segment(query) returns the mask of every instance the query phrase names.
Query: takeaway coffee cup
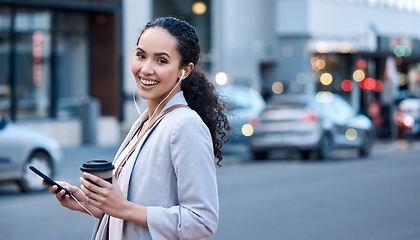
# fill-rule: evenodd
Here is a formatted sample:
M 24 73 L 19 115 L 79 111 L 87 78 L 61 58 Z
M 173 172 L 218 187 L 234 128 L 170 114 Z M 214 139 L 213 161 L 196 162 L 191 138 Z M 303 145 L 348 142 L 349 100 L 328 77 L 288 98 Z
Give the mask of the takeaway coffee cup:
M 112 183 L 112 178 L 114 166 L 112 163 L 106 160 L 89 160 L 91 161 L 84 162 L 81 168 L 80 168 L 82 172 L 87 172 L 99 177 L 111 183 Z

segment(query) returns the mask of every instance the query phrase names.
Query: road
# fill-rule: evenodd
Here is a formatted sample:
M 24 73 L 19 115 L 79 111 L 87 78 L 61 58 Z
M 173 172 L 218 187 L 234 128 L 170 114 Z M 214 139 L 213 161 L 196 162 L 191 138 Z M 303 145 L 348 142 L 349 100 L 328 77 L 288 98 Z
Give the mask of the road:
M 227 155 L 226 164 L 218 170 L 218 175 L 220 202 L 220 217 L 219 228 L 212 240 L 237 239 L 335 240 L 416 240 L 420 239 L 420 163 L 419 159 L 420 143 L 414 143 L 408 148 L 393 142 L 378 144 L 370 158 L 360 159 L 351 151 L 337 153 L 335 159 L 326 162 L 310 161 L 304 162 L 291 159 L 291 156 L 281 154 L 272 156 L 270 160 L 258 162 L 250 161 L 244 153 Z M 18 193 L 13 186 L 3 186 L 0 190 L 0 223 L 1 239 L 15 240 L 22 239 L 90 239 L 95 222 L 90 216 L 72 212 L 62 208 L 50 193 L 24 194 Z M 64 179 L 78 185 L 79 167 L 83 161 L 95 158 L 111 159 L 116 148 L 83 147 L 76 149 L 65 149 L 66 160 L 61 164 L 57 179 Z

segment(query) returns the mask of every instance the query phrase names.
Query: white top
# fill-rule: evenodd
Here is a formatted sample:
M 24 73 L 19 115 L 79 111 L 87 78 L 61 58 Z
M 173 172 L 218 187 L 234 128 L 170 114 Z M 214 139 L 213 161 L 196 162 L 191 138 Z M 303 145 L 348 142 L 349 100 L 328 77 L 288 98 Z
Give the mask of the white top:
M 109 219 L 109 238 L 107 239 L 117 240 L 121 240 L 122 238 L 121 232 L 122 233 L 123 220 L 116 218 L 111 216 Z M 138 142 L 138 133 L 137 135 L 136 133 L 127 146 L 123 151 L 118 157 L 117 159 L 114 163 L 115 168 L 114 171 L 114 175 L 119 169 L 118 167 L 120 166 L 122 162 L 129 152 Z M 121 171 L 117 180 L 120 187 L 123 190 L 125 186 L 128 172 L 127 168 L 122 167 Z M 136 157 L 136 156 L 132 154 L 127 160 L 127 162 L 131 161 L 135 161 Z M 136 148 L 137 149 L 139 145 L 137 145 Z

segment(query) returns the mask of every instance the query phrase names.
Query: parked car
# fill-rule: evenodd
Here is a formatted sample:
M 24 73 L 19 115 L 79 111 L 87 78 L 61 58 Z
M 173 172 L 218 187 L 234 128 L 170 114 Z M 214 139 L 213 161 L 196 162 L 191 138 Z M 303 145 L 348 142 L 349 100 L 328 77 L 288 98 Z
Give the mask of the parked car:
M 420 98 L 407 98 L 400 101 L 394 114 L 394 120 L 397 127 L 397 136 L 400 138 L 420 136 Z
M 17 182 L 22 192 L 40 191 L 46 189 L 42 184 L 42 179 L 27 168 L 32 165 L 50 177 L 54 177 L 56 164 L 60 161 L 61 155 L 61 148 L 57 141 L 53 138 L 45 134 L 32 129 L 16 125 L 5 118 L 0 117 L 0 182 Z
M 230 111 L 227 116 L 230 124 L 233 128 L 232 132 L 228 134 L 229 143 L 247 143 L 250 137 L 253 133 L 253 128 L 250 122 L 253 118 L 257 117 L 265 107 L 265 102 L 261 95 L 254 89 L 242 86 L 220 86 L 218 90 L 221 97 L 228 105 L 230 107 Z
M 360 114 L 356 114 L 346 100 L 340 96 L 329 92 L 321 92 L 313 96 L 295 95 L 276 95 L 268 101 L 267 106 L 254 123 L 255 132 L 250 141 L 250 147 L 255 159 L 260 159 L 267 158 L 269 152 L 275 150 L 295 150 L 299 152 L 304 159 L 309 158 L 311 153 L 316 152 L 318 159 L 329 159 L 333 150 L 341 148 L 351 148 L 358 149 L 361 156 L 369 155 L 375 139 L 375 131 L 372 123 L 367 116 Z

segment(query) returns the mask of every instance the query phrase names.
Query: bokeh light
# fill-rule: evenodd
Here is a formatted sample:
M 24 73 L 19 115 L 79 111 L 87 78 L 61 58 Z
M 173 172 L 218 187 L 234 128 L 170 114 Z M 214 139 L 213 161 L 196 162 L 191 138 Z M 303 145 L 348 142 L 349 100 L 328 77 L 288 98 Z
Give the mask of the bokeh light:
M 399 45 L 395 46 L 394 50 L 394 54 L 398 57 L 409 57 L 412 53 L 412 48 L 410 46 L 406 45 Z
M 252 125 L 250 124 L 244 124 L 241 129 L 243 135 L 248 137 L 252 135 L 253 135 L 254 131 L 254 129 Z
M 353 82 L 351 80 L 347 79 L 345 80 L 343 80 L 341 84 L 341 88 L 345 91 L 348 92 L 352 90 L 353 88 Z
M 292 57 L 294 54 L 294 47 L 290 45 L 287 45 L 283 47 L 282 52 L 285 57 Z
M 294 82 L 291 82 L 289 86 L 290 86 L 290 91 L 293 92 L 300 92 L 302 89 L 302 84 L 300 84 L 296 81 L 292 81 Z
M 220 72 L 216 74 L 215 78 L 215 82 L 219 85 L 226 85 L 228 81 L 228 77 L 226 73 L 224 72 Z
M 362 71 L 366 70 L 367 66 L 367 64 L 366 60 L 362 59 L 359 59 L 356 63 L 356 68 L 360 70 L 364 70 Z
M 324 41 L 319 41 L 321 42 L 317 42 L 316 46 L 316 50 L 320 53 L 328 53 L 330 50 L 330 46 L 328 42 Z
M 307 81 L 308 83 L 309 78 L 308 80 L 308 75 L 305 73 L 302 72 L 298 74 L 296 78 L 297 83 L 301 85 L 304 85 Z
M 280 82 L 276 82 L 274 83 L 273 83 L 272 87 L 272 91 L 276 94 L 281 94 L 284 90 L 284 85 Z
M 371 78 L 366 78 L 361 82 L 359 83 L 361 87 L 362 88 L 367 90 L 371 90 L 375 89 L 376 83 L 375 79 Z
M 361 70 L 356 70 L 353 74 L 353 79 L 358 82 L 361 82 L 365 77 L 365 73 Z
M 321 103 L 327 103 L 332 102 L 333 98 L 333 94 L 331 92 L 327 91 L 321 91 L 316 94 L 316 100 Z
M 312 69 L 315 71 L 318 71 L 324 69 L 326 65 L 325 61 L 322 59 L 320 59 L 316 57 L 312 57 L 311 60 Z
M 356 139 L 358 135 L 357 130 L 353 128 L 349 128 L 348 130 L 347 128 L 345 135 L 348 140 L 352 141 Z
M 192 6 L 192 10 L 196 15 L 200 15 L 204 14 L 207 10 L 207 5 L 206 7 L 205 3 L 201 2 L 195 2 Z
M 332 75 L 329 73 L 323 73 L 320 77 L 320 82 L 324 85 L 330 85 L 332 83 L 333 79 Z
M 375 84 L 375 86 L 373 90 L 376 92 L 381 92 L 383 90 L 384 86 L 383 82 L 379 80 L 377 80 Z

